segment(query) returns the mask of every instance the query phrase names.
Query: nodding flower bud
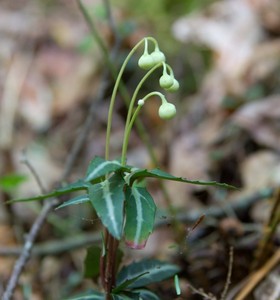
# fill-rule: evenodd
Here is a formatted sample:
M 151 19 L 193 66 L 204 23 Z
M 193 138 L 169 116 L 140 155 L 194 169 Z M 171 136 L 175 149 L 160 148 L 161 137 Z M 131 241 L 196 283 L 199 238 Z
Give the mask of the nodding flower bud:
M 147 38 L 145 39 L 144 52 L 143 54 L 138 61 L 138 63 L 139 67 L 145 70 L 148 70 L 154 66 L 155 64 L 154 60 L 151 54 L 148 53 L 148 40 Z
M 171 92 L 175 92 L 178 91 L 178 90 L 180 86 L 179 82 L 174 78 L 173 85 L 169 88 L 167 88 L 167 91 Z
M 159 111 L 159 115 L 161 119 L 163 119 L 167 120 L 173 118 L 176 114 L 176 106 L 171 103 L 165 102 L 160 106 Z
M 161 52 L 157 46 L 154 51 L 151 54 L 151 55 L 153 59 L 155 64 L 162 63 L 160 62 L 165 62 L 166 59 L 164 53 L 162 51 Z
M 148 70 L 154 66 L 155 64 L 153 57 L 149 54 L 148 53 L 144 53 L 140 58 L 138 61 L 138 66 L 143 69 L 146 70 Z
M 164 72 L 162 76 L 160 78 L 159 83 L 162 88 L 166 89 L 171 88 L 172 84 L 173 86 L 174 81 L 174 77 L 170 75 L 165 72 Z

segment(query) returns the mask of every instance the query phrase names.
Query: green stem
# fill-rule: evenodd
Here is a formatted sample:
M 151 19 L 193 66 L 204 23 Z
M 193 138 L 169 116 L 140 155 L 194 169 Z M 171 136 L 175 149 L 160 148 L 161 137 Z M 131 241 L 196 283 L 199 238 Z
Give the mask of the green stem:
M 110 139 L 112 123 L 113 110 L 117 93 L 118 87 L 119 87 L 124 70 L 129 60 L 132 56 L 145 40 L 150 40 L 156 45 L 158 44 L 157 43 L 155 39 L 151 37 L 146 37 L 137 43 L 134 47 L 130 52 L 123 63 L 123 64 L 118 74 L 114 87 L 111 98 L 109 110 L 108 115 L 107 125 L 106 140 L 105 159 L 107 160 L 109 159 L 110 143 Z
M 129 105 L 128 111 L 125 128 L 125 133 L 129 124 L 133 109 L 136 99 L 140 89 L 143 85 L 144 83 L 155 70 L 161 66 L 162 66 L 163 63 L 159 63 L 156 65 L 148 71 L 145 75 L 141 80 L 137 86 L 134 92 Z
M 137 117 L 142 106 L 138 105 L 132 116 L 130 120 L 129 119 L 129 114 L 127 117 L 127 121 L 126 119 L 127 125 L 125 131 L 123 143 L 122 154 L 121 159 L 121 163 L 124 165 L 126 161 L 127 150 L 128 146 L 129 139 L 132 127 Z M 145 101 L 150 97 L 155 95 L 160 97 L 162 102 L 164 103 L 167 102 L 164 96 L 164 95 L 159 92 L 154 91 L 146 95 L 142 100 Z

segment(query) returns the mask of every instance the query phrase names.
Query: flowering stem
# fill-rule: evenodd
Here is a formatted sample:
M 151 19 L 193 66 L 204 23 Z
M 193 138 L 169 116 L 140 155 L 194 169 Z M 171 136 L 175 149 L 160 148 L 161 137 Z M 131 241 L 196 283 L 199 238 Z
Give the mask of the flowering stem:
M 123 73 L 127 64 L 129 60 L 132 56 L 145 40 L 149 40 L 153 42 L 157 46 L 157 42 L 154 38 L 150 37 L 146 37 L 137 43 L 134 47 L 130 52 L 123 63 L 123 64 L 118 74 L 114 87 L 111 98 L 108 115 L 107 125 L 106 140 L 105 159 L 108 160 L 109 158 L 111 129 L 112 125 L 112 121 L 113 111 L 114 106 L 117 93 Z
M 128 119 L 129 115 L 127 118 L 127 123 L 125 131 L 124 139 L 123 144 L 121 162 L 123 164 L 125 164 L 129 139 L 132 127 L 135 121 L 135 120 L 139 113 L 142 106 L 140 105 L 138 105 L 131 118 L 132 119 Z M 159 92 L 158 92 L 155 91 L 148 94 L 142 99 L 141 100 L 145 102 L 148 98 L 155 95 L 160 97 L 162 101 L 162 103 L 167 103 L 167 101 L 164 96 L 164 95 Z
M 144 83 L 153 72 L 163 64 L 161 63 L 159 63 L 156 65 L 148 71 L 145 75 L 141 80 L 137 86 L 135 90 L 131 99 L 130 103 L 126 120 L 125 131 L 124 130 L 124 135 L 126 135 L 127 129 L 128 128 L 131 117 L 133 110 L 134 105 L 137 98 L 138 93 L 140 89 Z

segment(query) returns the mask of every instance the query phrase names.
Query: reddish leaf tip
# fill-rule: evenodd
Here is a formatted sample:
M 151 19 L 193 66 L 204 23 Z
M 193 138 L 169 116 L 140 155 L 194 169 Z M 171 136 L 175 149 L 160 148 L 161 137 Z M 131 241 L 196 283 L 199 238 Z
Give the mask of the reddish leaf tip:
M 132 249 L 139 250 L 140 250 L 144 248 L 145 248 L 146 244 L 147 241 L 143 241 L 142 243 L 138 244 L 136 244 L 132 241 L 126 241 L 127 248 L 128 247 Z

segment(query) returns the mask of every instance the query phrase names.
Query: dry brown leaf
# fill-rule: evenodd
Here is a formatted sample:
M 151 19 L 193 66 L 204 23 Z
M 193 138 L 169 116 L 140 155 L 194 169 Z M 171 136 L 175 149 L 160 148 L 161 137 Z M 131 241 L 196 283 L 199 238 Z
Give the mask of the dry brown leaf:
M 100 54 L 95 53 L 94 57 L 78 55 L 71 51 L 60 49 L 56 47 L 42 49 L 37 58 L 37 71 L 47 77 L 50 85 L 53 98 L 52 104 L 52 108 L 54 115 L 60 115 L 67 112 L 72 109 L 87 95 L 93 92 L 99 83 L 99 78 L 95 77 L 93 81 L 93 75 L 97 72 L 100 59 Z
M 251 193 L 258 191 L 263 188 L 279 186 L 280 182 L 280 156 L 272 151 L 266 150 L 256 152 L 248 157 L 241 165 L 241 172 L 244 185 L 244 191 Z
M 259 16 L 262 21 L 264 27 L 269 30 L 276 33 L 280 33 L 280 5 L 279 0 L 248 0 L 248 1 L 257 12 Z
M 245 105 L 234 114 L 232 118 L 233 122 L 246 129 L 259 144 L 267 146 L 277 150 L 278 152 L 280 149 L 279 123 L 280 115 L 280 95 L 274 95 L 255 102 L 249 103 Z
M 257 17 L 251 7 L 245 0 L 232 0 L 230 1 L 221 1 L 214 4 L 204 12 L 195 14 L 182 18 L 175 22 L 173 29 L 174 36 L 179 40 L 183 42 L 194 41 L 209 46 L 216 54 L 216 67 L 220 69 L 225 76 L 238 77 L 243 72 L 247 62 L 254 49 L 254 46 L 262 39 L 262 32 Z
M 265 78 L 269 78 L 273 72 L 277 71 L 277 69 L 280 69 L 280 39 L 276 39 L 259 45 L 255 50 L 251 57 L 248 65 L 248 69 L 246 72 L 246 80 L 251 83 L 259 82 L 260 80 L 264 80 Z

